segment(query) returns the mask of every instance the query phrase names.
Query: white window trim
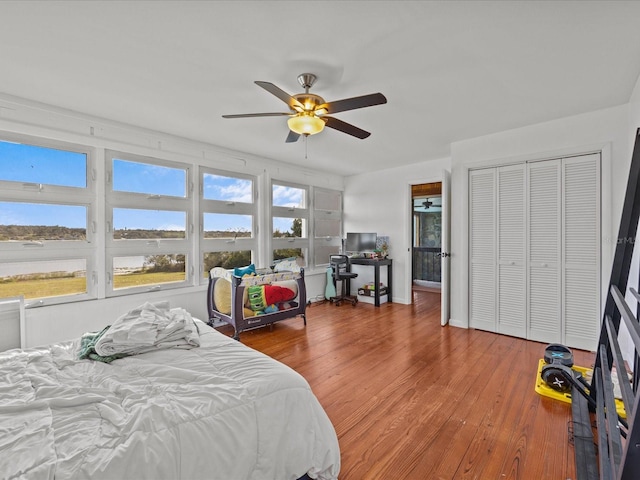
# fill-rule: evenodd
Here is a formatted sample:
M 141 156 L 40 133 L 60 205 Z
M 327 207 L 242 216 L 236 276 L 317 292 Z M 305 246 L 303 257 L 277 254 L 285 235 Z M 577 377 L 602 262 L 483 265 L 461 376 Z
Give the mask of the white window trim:
M 63 186 L 28 182 L 0 181 L 0 201 L 40 204 L 81 206 L 86 208 L 86 240 L 71 241 L 47 240 L 32 242 L 0 242 L 0 263 L 16 263 L 40 261 L 58 261 L 82 259 L 86 262 L 86 293 L 34 298 L 26 300 L 25 309 L 37 306 L 53 305 L 75 301 L 94 299 L 98 296 L 97 288 L 96 253 L 95 243 L 97 227 L 96 220 L 96 181 L 95 150 L 89 147 L 69 142 L 55 141 L 24 135 L 7 134 L 3 132 L 0 136 L 0 140 L 5 141 L 60 150 L 86 155 L 86 187 Z
M 310 231 L 310 218 L 311 186 L 273 179 L 272 178 L 269 193 L 270 216 L 269 227 L 269 235 L 271 240 L 270 261 L 273 262 L 273 251 L 287 249 L 300 249 L 304 251 L 305 265 L 310 266 L 309 258 L 312 254 L 311 250 Z M 304 201 L 305 207 L 295 207 L 273 206 L 273 189 L 274 185 L 288 187 L 303 190 L 305 196 Z M 302 237 L 274 237 L 273 222 L 273 218 L 288 218 L 295 219 L 299 218 L 303 220 L 303 226 Z
M 258 196 L 257 192 L 258 180 L 256 176 L 234 172 L 200 166 L 198 174 L 199 182 L 199 254 L 198 258 L 199 264 L 199 276 L 201 284 L 207 283 L 208 279 L 204 275 L 204 255 L 208 253 L 243 251 L 251 251 L 251 262 L 259 264 L 258 249 L 261 236 L 258 221 Z M 204 217 L 205 213 L 220 214 L 234 214 L 252 216 L 252 237 L 216 238 L 204 238 Z M 204 198 L 204 174 L 221 176 L 236 179 L 247 180 L 251 182 L 252 188 L 251 194 L 252 202 L 244 202 L 209 199 Z
M 105 267 L 106 271 L 105 294 L 109 297 L 163 290 L 170 290 L 194 285 L 195 260 L 195 251 L 193 238 L 195 232 L 193 219 L 194 213 L 192 206 L 194 165 L 187 163 L 170 161 L 113 150 L 105 150 L 106 189 L 105 193 L 106 223 L 106 258 Z M 172 168 L 185 171 L 185 197 L 116 191 L 113 188 L 113 159 Z M 155 210 L 185 212 L 185 237 L 181 239 L 113 239 L 113 212 L 114 208 L 121 208 L 145 210 Z M 141 286 L 115 289 L 113 259 L 117 257 L 164 255 L 185 255 L 185 277 L 183 281 L 166 283 L 148 284 Z

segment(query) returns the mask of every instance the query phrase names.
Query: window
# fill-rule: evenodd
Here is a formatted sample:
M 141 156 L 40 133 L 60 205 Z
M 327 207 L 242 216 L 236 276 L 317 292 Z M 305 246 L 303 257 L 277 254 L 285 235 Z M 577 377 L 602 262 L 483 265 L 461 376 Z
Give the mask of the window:
M 0 202 L 0 209 L 3 219 L 2 231 L 0 233 L 0 241 L 8 241 L 29 242 L 50 240 L 87 241 L 87 205 L 70 205 L 18 202 Z
M 23 295 L 28 301 L 27 306 L 59 303 L 65 301 L 96 297 L 94 282 L 87 280 L 95 278 L 93 238 L 95 233 L 95 197 L 92 174 L 94 170 L 90 151 L 84 147 L 56 142 L 45 142 L 29 138 L 6 137 L 0 140 L 0 297 Z
M 144 163 L 113 158 L 112 166 L 113 190 L 115 191 L 139 193 L 142 194 L 162 196 L 173 196 L 183 198 L 187 197 L 186 190 L 187 170 L 183 167 L 173 167 L 165 166 L 153 163 Z M 149 158 L 148 161 L 154 161 Z
M 128 208 L 113 208 L 113 238 L 117 240 L 132 239 L 164 239 L 177 238 L 182 239 L 186 238 L 186 228 L 187 212 L 183 211 L 151 210 L 147 210 Z
M 314 188 L 313 216 L 314 222 L 314 266 L 325 266 L 329 264 L 329 259 L 330 255 L 340 253 L 341 249 L 342 227 L 342 192 L 338 191 L 318 188 Z
M 236 251 L 225 251 L 205 252 L 203 256 L 203 273 L 202 277 L 207 281 L 211 269 L 215 267 L 221 267 L 227 269 L 232 269 L 246 266 L 252 263 L 252 250 L 238 250 Z
M 51 300 L 52 297 L 74 296 L 87 294 L 87 258 L 63 258 L 54 260 L 26 261 L 0 263 L 0 298 L 23 295 L 26 300 L 45 299 Z
M 188 165 L 115 152 L 107 151 L 107 179 L 111 179 L 111 188 L 107 188 L 107 232 L 106 253 L 108 274 L 107 281 L 107 295 L 118 295 L 186 286 L 190 283 L 190 273 L 193 269 L 189 233 L 192 229 L 190 198 L 191 170 Z
M 230 176 L 203 171 L 203 199 L 210 200 L 215 200 L 233 203 L 237 202 L 248 204 L 253 204 L 254 180 L 250 178 L 239 178 L 236 176 Z
M 300 257 L 306 260 L 309 247 L 308 229 L 309 211 L 307 207 L 309 187 L 277 182 L 272 182 L 272 221 L 271 228 L 273 253 L 273 260 L 295 257 Z
M 186 271 L 186 257 L 182 254 L 159 254 L 157 255 L 131 256 L 123 256 L 113 257 L 112 261 L 113 277 L 113 290 L 131 289 L 138 287 L 147 287 L 150 285 L 156 286 L 162 284 L 184 283 Z
M 273 234 L 274 238 L 303 238 L 303 227 L 304 223 L 306 223 L 303 219 L 299 218 L 273 217 Z
M 272 188 L 272 206 L 277 207 L 286 207 L 289 209 L 293 209 L 297 208 L 302 209 L 306 209 L 307 195 L 307 187 L 278 184 L 279 183 L 273 183 Z
M 253 215 L 228 214 L 224 213 L 215 213 L 203 212 L 204 238 L 232 239 L 243 238 L 252 238 Z
M 35 185 L 52 185 L 66 187 L 87 188 L 87 152 L 63 150 L 62 148 L 53 148 L 4 140 L 0 140 L 0 158 L 2 162 L 2 168 L 0 168 L 0 180 L 11 182 L 20 182 L 26 187 L 30 184 Z
M 262 202 L 258 204 L 258 176 L 203 167 L 195 162 L 180 162 L 108 150 L 94 152 L 90 147 L 0 133 L 0 297 L 25 296 L 27 307 L 201 285 L 207 282 L 208 273 L 212 267 L 234 268 L 254 263 L 263 267 L 277 259 L 301 257 L 308 267 L 325 267 L 329 254 L 339 251 L 342 223 L 342 192 L 274 180 L 268 187 Z M 104 164 L 97 165 L 95 158 L 103 158 Z
M 255 177 L 203 168 L 200 175 L 201 184 L 200 209 L 201 214 L 200 235 L 201 281 L 205 283 L 209 272 L 213 267 L 234 268 L 258 262 L 257 256 L 258 244 L 256 219 L 257 215 Z

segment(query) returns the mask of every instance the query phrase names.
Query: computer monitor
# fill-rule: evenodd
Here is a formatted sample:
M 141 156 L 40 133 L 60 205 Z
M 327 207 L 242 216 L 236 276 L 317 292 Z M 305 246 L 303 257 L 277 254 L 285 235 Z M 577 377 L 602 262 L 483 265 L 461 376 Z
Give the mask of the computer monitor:
M 347 235 L 345 245 L 345 251 L 353 253 L 364 252 L 372 252 L 376 250 L 377 233 L 360 233 L 348 232 Z

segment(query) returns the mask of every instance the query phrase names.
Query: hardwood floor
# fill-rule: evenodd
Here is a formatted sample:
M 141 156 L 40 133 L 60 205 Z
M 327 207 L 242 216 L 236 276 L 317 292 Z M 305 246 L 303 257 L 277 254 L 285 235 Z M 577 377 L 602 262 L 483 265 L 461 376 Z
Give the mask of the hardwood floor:
M 534 390 L 536 367 L 547 345 L 481 331 L 440 326 L 439 293 L 414 292 L 414 305 L 384 304 L 379 308 L 360 302 L 355 308 L 348 305 L 314 304 L 307 309 L 308 324 L 305 329 L 300 318 L 280 322 L 270 331 L 268 327 L 240 334 L 244 343 L 287 364 L 306 378 L 334 425 L 340 442 L 342 459 L 340 480 L 386 479 L 479 479 L 483 480 L 536 479 L 562 480 L 575 478 L 573 447 L 569 442 L 570 405 L 538 395 Z M 574 351 L 577 366 L 590 366 L 595 356 L 588 352 Z

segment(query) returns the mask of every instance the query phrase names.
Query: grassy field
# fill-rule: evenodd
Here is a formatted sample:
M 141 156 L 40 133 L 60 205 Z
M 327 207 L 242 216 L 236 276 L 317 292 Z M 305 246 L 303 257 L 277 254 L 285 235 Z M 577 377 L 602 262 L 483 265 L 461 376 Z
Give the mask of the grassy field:
M 26 299 L 78 294 L 86 293 L 86 278 L 82 277 L 69 278 L 47 279 L 30 280 L 0 283 L 0 298 L 5 297 L 14 297 L 22 294 Z M 157 272 L 155 273 L 141 273 L 122 275 L 118 275 L 114 277 L 114 289 L 120 289 L 141 286 L 183 281 L 185 277 L 184 272 Z

